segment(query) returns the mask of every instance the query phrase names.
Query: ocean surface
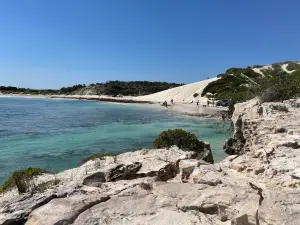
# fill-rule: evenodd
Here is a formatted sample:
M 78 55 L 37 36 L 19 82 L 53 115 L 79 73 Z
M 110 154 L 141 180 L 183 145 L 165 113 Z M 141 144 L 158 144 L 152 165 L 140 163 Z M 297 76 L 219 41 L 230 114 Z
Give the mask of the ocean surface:
M 0 98 L 0 184 L 14 171 L 23 168 L 38 167 L 57 172 L 78 166 L 82 158 L 101 152 L 124 152 L 144 148 L 151 148 L 153 142 L 162 130 L 180 128 L 194 133 L 199 139 L 210 142 L 212 147 L 215 161 L 219 161 L 225 157 L 221 147 L 230 135 L 228 131 L 228 126 L 220 124 L 208 119 L 171 114 L 163 110 L 146 106 L 108 103 L 89 101 L 50 99 L 8 98 Z

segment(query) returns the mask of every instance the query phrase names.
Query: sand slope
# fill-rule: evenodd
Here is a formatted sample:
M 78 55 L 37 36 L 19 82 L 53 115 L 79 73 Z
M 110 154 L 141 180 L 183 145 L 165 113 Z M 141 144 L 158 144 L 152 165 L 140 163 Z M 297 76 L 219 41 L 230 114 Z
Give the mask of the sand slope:
M 186 102 L 196 101 L 199 99 L 200 102 L 206 102 L 207 98 L 201 96 L 203 90 L 209 83 L 218 79 L 219 78 L 213 78 L 206 80 L 189 84 L 174 88 L 148 95 L 136 97 L 135 99 L 138 100 L 148 101 L 159 102 L 165 101 L 170 102 L 171 98 L 172 99 L 176 102 L 181 102 L 179 103 Z M 200 94 L 199 95 L 199 97 L 195 98 L 192 96 L 196 93 Z

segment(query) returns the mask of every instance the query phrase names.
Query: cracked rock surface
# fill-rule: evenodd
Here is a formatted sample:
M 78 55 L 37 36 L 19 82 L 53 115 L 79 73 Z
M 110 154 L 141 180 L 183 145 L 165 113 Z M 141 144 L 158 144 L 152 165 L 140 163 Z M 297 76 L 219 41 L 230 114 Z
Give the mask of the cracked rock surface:
M 205 225 L 300 225 L 300 109 L 292 107 L 290 103 L 269 103 L 259 104 L 255 99 L 245 103 L 237 104 L 233 119 L 235 129 L 233 137 L 225 146 L 225 151 L 231 155 L 218 164 L 210 164 L 200 159 L 195 159 L 195 153 L 183 151 L 174 146 L 169 149 L 143 150 L 126 153 L 113 157 L 107 157 L 88 162 L 80 167 L 59 173 L 55 178 L 61 181 L 59 185 L 51 186 L 41 192 L 18 195 L 15 189 L 0 196 L 0 224 L 7 225 L 61 225 L 71 224 L 76 225 L 101 225 L 105 224 L 118 225 L 192 225 L 196 224 Z M 53 175 L 48 174 L 36 178 L 35 183 L 40 184 L 54 179 Z

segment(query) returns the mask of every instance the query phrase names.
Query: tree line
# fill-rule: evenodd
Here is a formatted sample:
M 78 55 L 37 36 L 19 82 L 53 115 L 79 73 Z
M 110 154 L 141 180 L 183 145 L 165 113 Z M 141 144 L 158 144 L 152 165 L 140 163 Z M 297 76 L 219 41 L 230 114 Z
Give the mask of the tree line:
M 121 81 L 115 80 L 117 81 L 110 81 L 103 83 L 95 83 L 88 85 L 83 84 L 79 84 L 67 87 L 63 87 L 60 89 L 54 90 L 56 89 L 38 89 L 20 88 L 12 86 L 0 86 L 0 92 L 4 94 L 76 94 L 83 90 L 93 90 L 93 92 L 99 95 L 103 94 L 104 95 L 131 95 L 133 96 L 150 94 L 158 92 L 183 85 L 183 84 L 172 83 L 162 82 L 138 81 Z

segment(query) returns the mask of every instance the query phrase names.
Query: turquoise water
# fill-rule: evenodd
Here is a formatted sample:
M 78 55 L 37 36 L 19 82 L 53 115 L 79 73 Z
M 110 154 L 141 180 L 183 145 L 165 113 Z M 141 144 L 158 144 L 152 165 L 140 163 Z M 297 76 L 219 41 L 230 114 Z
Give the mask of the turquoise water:
M 0 184 L 12 172 L 18 169 L 30 167 L 39 167 L 56 172 L 78 166 L 80 159 L 99 152 L 125 152 L 135 149 L 150 148 L 154 140 L 164 129 L 181 128 L 196 134 L 199 139 L 210 142 L 213 150 L 215 161 L 223 159 L 225 155 L 221 149 L 223 144 L 230 134 L 225 127 L 207 119 L 170 114 L 159 109 L 136 105 L 126 105 L 87 101 L 48 99 L 4 98 L 0 98 Z

